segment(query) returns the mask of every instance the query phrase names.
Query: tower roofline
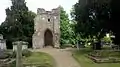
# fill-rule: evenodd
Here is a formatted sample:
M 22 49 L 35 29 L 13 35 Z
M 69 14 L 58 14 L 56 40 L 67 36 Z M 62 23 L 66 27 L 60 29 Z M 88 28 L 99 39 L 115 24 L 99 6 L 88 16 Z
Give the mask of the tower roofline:
M 49 11 L 48 11 L 43 8 L 38 8 L 37 10 L 37 14 L 47 14 L 45 13 L 50 14 L 57 13 L 59 9 L 59 7 L 55 8 L 54 8 Z

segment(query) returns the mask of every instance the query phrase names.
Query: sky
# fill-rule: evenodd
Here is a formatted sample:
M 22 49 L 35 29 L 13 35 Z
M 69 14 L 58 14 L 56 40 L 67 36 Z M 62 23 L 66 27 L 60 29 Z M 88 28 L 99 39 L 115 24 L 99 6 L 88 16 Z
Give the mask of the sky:
M 26 0 L 27 4 L 27 6 L 29 9 L 30 10 L 36 13 L 37 12 L 37 8 L 44 8 L 45 10 L 49 11 L 54 8 L 57 8 L 60 4 L 68 14 L 70 14 L 70 11 L 72 7 L 78 0 Z M 2 21 L 3 23 L 6 17 L 5 8 L 6 10 L 6 8 L 11 6 L 11 0 L 2 0 L 0 3 L 0 25 Z M 71 16 L 69 16 L 69 17 L 70 17 Z

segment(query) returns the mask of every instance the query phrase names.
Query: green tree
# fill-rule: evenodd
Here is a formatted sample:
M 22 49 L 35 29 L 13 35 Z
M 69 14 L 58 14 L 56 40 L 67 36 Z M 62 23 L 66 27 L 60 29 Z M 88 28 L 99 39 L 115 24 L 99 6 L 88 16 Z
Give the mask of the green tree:
M 20 40 L 29 42 L 29 47 L 31 43 L 32 45 L 32 35 L 34 32 L 34 18 L 36 14 L 28 10 L 28 6 L 27 8 L 25 0 L 11 0 L 12 4 L 12 5 L 11 7 L 6 9 L 6 14 L 7 16 L 5 20 L 1 25 L 4 36 L 7 40 L 7 45 L 10 49 L 10 45 L 12 45 L 12 42 L 15 41 Z
M 111 29 L 115 36 L 114 42 L 119 45 L 120 45 L 120 40 L 119 42 L 120 38 L 120 33 L 119 28 L 120 30 L 120 23 L 119 25 L 120 19 L 119 15 L 120 17 L 120 8 L 117 6 L 120 6 L 120 1 L 118 0 L 111 0 L 110 9 L 111 7 L 111 15 L 110 28 Z
M 65 44 L 69 43 L 69 35 L 70 37 L 69 32 L 70 29 L 68 28 L 70 27 L 69 24 L 69 20 L 68 16 L 62 7 L 61 6 L 61 10 L 59 11 L 61 11 L 60 16 L 60 25 L 61 35 L 60 42 L 61 44 Z
M 72 15 L 73 19 L 77 21 L 76 28 L 76 32 L 78 33 L 82 33 L 84 36 L 85 37 L 96 35 L 99 39 L 99 37 L 101 38 L 103 37 L 100 37 L 101 34 L 106 32 L 108 31 L 107 28 L 108 30 L 107 26 L 109 21 L 110 21 L 110 16 L 109 18 L 110 14 L 109 1 L 110 0 L 95 0 L 97 1 L 93 0 L 79 0 L 79 2 L 74 5 L 73 11 L 71 15 Z
M 96 36 L 98 41 L 100 41 L 106 33 L 107 32 L 109 32 L 109 27 L 108 29 L 110 18 L 110 12 L 111 14 L 110 5 L 110 0 L 79 0 L 78 3 L 75 4 L 73 8 L 73 11 L 71 13 L 72 17 L 76 22 L 77 20 L 77 23 L 75 27 L 76 33 L 80 34 L 82 38 L 93 38 L 93 36 Z
M 68 15 L 61 6 L 60 20 L 60 25 L 61 35 L 60 42 L 62 45 L 65 44 L 75 44 L 75 39 L 76 41 L 75 37 L 74 28 L 74 24 L 69 22 L 73 22 L 74 21 L 70 21 L 68 17 Z

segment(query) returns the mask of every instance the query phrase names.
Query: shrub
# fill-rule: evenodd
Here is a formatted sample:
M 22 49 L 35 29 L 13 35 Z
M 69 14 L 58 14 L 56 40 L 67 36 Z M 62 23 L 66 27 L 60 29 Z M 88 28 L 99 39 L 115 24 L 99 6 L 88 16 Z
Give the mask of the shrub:
M 22 52 L 22 55 L 26 57 L 29 57 L 30 56 L 32 52 L 26 49 L 25 48 Z
M 103 36 L 105 37 L 102 39 L 105 43 L 112 43 L 112 41 L 110 37 Z

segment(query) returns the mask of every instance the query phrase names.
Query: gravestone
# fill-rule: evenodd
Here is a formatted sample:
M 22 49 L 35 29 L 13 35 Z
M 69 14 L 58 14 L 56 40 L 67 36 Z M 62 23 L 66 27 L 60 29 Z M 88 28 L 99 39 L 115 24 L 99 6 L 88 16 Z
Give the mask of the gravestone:
M 3 35 L 1 34 L 0 34 L 0 49 L 6 50 L 6 41 L 7 40 L 3 39 Z
M 79 50 L 80 49 L 80 45 L 77 41 L 77 49 Z
M 4 50 L 0 49 L 0 59 L 5 59 L 6 56 L 5 55 Z

